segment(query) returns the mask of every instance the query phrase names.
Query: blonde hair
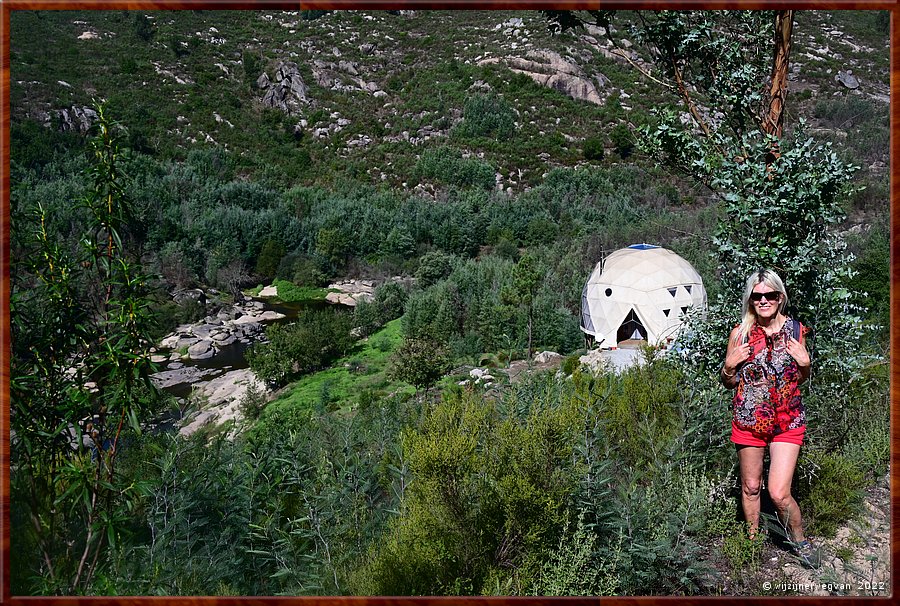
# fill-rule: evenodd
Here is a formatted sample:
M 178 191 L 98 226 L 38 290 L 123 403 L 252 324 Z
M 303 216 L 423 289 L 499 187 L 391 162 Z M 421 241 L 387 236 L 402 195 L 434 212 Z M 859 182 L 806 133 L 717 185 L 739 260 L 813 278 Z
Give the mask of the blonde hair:
M 754 307 L 750 304 L 750 297 L 755 286 L 762 283 L 782 294 L 782 296 L 776 313 L 781 314 L 788 305 L 788 296 L 783 282 L 776 272 L 770 269 L 760 269 L 752 273 L 747 279 L 742 299 L 742 320 L 740 326 L 740 331 L 741 341 L 749 336 L 749 334 L 756 322 L 756 315 Z

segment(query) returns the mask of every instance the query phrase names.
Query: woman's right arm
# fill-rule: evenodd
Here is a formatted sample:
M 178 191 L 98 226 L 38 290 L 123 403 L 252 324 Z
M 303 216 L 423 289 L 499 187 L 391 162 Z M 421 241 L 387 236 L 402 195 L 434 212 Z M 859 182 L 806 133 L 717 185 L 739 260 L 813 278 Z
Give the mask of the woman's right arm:
M 723 385 L 729 389 L 733 389 L 738 385 L 737 370 L 740 365 L 750 357 L 750 347 L 749 343 L 741 343 L 740 325 L 731 330 L 725 361 L 720 371 L 720 379 Z

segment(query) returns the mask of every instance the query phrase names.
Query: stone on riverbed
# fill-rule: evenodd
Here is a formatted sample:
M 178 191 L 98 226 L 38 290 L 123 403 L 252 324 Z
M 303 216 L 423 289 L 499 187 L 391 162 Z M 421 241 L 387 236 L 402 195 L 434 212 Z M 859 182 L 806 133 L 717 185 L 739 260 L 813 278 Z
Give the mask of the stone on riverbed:
M 237 422 L 241 421 L 243 417 L 240 408 L 240 404 L 250 385 L 254 383 L 268 395 L 264 383 L 249 369 L 242 369 L 228 372 L 205 383 L 194 387 L 194 393 L 205 397 L 206 403 L 204 412 L 199 414 L 180 430 L 181 435 L 189 435 L 201 427 L 211 423 L 220 424 L 230 420 Z
M 214 356 L 216 352 L 211 341 L 200 341 L 195 344 L 190 346 L 188 350 L 188 354 L 192 360 L 201 360 L 208 359 Z
M 195 383 L 216 372 L 215 370 L 189 366 L 190 367 L 172 368 L 151 375 L 151 379 L 158 388 L 165 389 L 181 384 L 190 383 Z

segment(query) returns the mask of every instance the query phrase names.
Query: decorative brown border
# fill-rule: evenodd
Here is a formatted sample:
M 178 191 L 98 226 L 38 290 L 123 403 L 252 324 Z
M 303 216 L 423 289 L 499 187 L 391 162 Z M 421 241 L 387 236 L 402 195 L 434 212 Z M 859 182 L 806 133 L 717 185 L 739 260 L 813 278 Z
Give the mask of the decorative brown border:
M 900 347 L 900 178 L 900 103 L 893 102 L 900 94 L 900 0 L 808 0 L 800 2 L 773 0 L 637 0 L 609 0 L 554 2 L 539 0 L 407 0 L 403 1 L 365 0 L 296 1 L 284 0 L 76 0 L 0 0 L 0 517 L 0 603 L 24 606 L 43 604 L 107 606 L 115 604 L 142 605 L 180 604 L 186 606 L 222 606 L 286 604 L 360 606 L 409 606 L 413 605 L 444 606 L 518 604 L 538 605 L 611 604 L 625 606 L 670 603 L 693 605 L 730 602 L 736 599 L 747 604 L 773 604 L 783 601 L 801 601 L 807 604 L 831 603 L 835 600 L 877 606 L 892 603 L 900 582 L 892 564 L 900 560 L 900 508 L 897 503 L 900 486 L 900 443 L 900 364 L 892 355 L 890 373 L 891 435 L 891 597 L 815 597 L 777 598 L 691 597 L 531 598 L 509 597 L 70 597 L 12 597 L 9 588 L 10 561 L 9 406 L 11 338 L 10 333 L 10 192 L 9 169 L 10 89 L 10 10 L 74 10 L 97 9 L 121 10 L 236 9 L 433 9 L 532 10 L 540 8 L 561 10 L 576 9 L 758 9 L 791 8 L 823 10 L 891 10 L 890 156 L 891 250 L 891 350 Z

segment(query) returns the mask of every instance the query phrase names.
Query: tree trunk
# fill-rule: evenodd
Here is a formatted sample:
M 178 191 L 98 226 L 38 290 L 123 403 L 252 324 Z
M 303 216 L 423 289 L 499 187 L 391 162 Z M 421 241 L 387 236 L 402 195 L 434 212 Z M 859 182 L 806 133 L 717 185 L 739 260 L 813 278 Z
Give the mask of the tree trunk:
M 774 51 L 773 62 L 769 92 L 769 108 L 762 125 L 763 131 L 781 139 L 783 129 L 785 98 L 787 90 L 789 59 L 794 12 L 790 10 L 776 11 L 774 26 Z M 777 143 L 773 146 L 769 163 L 780 156 Z

